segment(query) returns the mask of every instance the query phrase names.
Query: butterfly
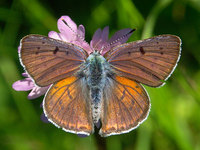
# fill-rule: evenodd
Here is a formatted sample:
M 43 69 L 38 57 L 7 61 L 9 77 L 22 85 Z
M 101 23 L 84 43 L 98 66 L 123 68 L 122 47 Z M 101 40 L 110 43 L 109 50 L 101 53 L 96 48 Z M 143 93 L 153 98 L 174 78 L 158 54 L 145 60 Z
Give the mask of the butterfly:
M 119 134 L 126 133 L 138 127 L 148 116 L 150 109 L 150 102 L 149 97 L 142 84 L 152 87 L 158 87 L 164 84 L 175 68 L 179 59 L 181 50 L 181 41 L 179 37 L 174 35 L 160 35 L 147 39 L 118 45 L 102 55 L 99 51 L 95 50 L 88 55 L 87 51 L 77 45 L 48 37 L 40 35 L 27 35 L 21 41 L 20 61 L 30 76 L 39 87 L 51 86 L 45 96 L 43 103 L 43 109 L 46 116 L 50 122 L 66 131 L 71 133 L 89 135 L 93 133 L 95 124 L 101 123 L 101 127 L 99 134 L 104 137 Z

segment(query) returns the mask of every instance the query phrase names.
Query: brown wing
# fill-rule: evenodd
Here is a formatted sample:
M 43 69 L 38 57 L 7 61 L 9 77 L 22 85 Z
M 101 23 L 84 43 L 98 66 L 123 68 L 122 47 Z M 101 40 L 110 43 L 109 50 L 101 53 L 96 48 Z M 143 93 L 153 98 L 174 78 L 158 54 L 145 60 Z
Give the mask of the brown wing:
M 172 35 L 162 35 L 143 40 L 120 45 L 107 52 L 104 56 L 112 66 L 113 70 L 120 74 L 120 75 L 137 81 L 144 84 L 155 87 L 162 85 L 164 80 L 168 78 L 175 68 L 178 60 L 180 56 L 180 49 L 181 41 L 179 37 Z
M 28 35 L 21 40 L 21 48 L 20 53 L 21 57 L 21 61 L 29 75 L 34 79 L 37 85 L 42 86 L 47 86 L 55 82 L 72 75 L 78 70 L 79 70 L 80 66 L 85 60 L 88 56 L 87 52 L 85 51 L 81 48 L 71 43 L 68 43 L 57 40 L 47 37 L 39 35 Z
M 78 79 L 75 77 L 69 77 L 54 84 L 47 93 L 43 102 L 43 106 L 44 112 L 46 116 L 53 124 L 62 128 L 66 131 L 69 132 L 79 134 L 84 134 L 88 135 L 93 132 L 93 125 L 91 113 L 91 108 L 88 97 L 90 96 L 86 95 L 89 93 L 85 83 L 83 79 Z
M 145 90 L 140 84 L 136 82 L 123 77 L 117 76 L 114 79 L 108 78 L 107 83 L 104 90 L 103 107 L 103 112 L 101 116 L 102 127 L 99 133 L 102 136 L 107 136 L 119 134 L 126 133 L 134 129 L 147 118 L 150 108 L 150 103 L 149 98 Z

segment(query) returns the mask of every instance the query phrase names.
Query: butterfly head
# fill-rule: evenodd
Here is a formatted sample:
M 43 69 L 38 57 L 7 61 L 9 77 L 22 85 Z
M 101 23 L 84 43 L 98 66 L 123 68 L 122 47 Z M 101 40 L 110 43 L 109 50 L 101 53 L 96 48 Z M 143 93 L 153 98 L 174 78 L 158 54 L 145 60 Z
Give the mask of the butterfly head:
M 96 62 L 100 63 L 101 62 L 105 62 L 106 60 L 100 53 L 98 50 L 95 50 L 91 53 L 90 54 L 88 58 L 87 57 L 87 62 L 94 63 L 92 62 Z
M 96 50 L 94 50 L 89 54 L 91 55 L 92 54 L 97 55 L 101 55 L 100 51 Z

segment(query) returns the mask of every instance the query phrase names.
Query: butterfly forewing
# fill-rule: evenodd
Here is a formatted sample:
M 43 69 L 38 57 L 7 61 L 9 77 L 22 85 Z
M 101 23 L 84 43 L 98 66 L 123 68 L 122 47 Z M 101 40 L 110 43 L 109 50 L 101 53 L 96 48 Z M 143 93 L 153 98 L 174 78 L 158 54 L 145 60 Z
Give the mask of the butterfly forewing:
M 150 108 L 150 103 L 149 98 L 146 92 L 142 86 L 138 83 L 136 82 L 123 77 L 117 76 L 113 78 L 113 79 L 109 78 L 105 87 L 104 91 L 103 106 L 103 110 L 101 118 L 102 123 L 102 127 L 100 131 L 100 135 L 104 136 L 108 136 L 117 134 L 126 133 L 132 130 L 137 127 L 140 123 L 144 121 L 148 115 Z
M 179 37 L 172 35 L 161 35 L 155 37 L 143 40 L 120 45 L 107 52 L 104 56 L 108 61 L 111 65 L 114 71 L 120 75 L 137 81 L 144 84 L 155 87 L 162 85 L 163 81 L 167 79 L 174 69 L 180 56 L 180 49 L 181 41 Z
M 91 108 L 89 100 L 89 92 L 87 88 L 83 78 L 81 79 L 75 78 L 77 77 L 72 76 L 62 80 L 54 84 L 50 89 L 46 95 L 43 104 L 43 106 L 45 114 L 49 120 L 58 126 L 63 128 L 65 131 L 78 134 L 84 134 L 88 135 L 93 132 L 93 125 L 91 113 Z
M 42 86 L 47 86 L 60 80 L 66 77 L 72 76 L 75 73 L 79 70 L 80 66 L 85 60 L 88 56 L 87 52 L 85 51 L 81 48 L 71 43 L 67 43 L 62 41 L 39 35 L 28 35 L 21 40 L 21 48 L 20 53 L 21 61 L 29 75 L 34 79 L 37 85 Z

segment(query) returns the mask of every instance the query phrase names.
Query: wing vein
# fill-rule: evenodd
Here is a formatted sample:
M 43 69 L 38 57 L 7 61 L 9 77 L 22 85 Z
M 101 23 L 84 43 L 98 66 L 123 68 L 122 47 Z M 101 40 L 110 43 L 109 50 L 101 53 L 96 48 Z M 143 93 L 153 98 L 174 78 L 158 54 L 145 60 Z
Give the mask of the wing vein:
M 78 61 L 82 62 L 85 60 L 81 60 L 75 59 L 67 58 L 59 56 L 56 56 L 56 57 L 62 59 L 68 60 L 72 61 L 70 60 L 74 61 Z M 53 57 L 51 56 L 55 57 L 55 56 L 51 55 L 42 55 L 35 57 L 36 58 L 40 59 L 40 56 L 42 58 L 48 56 Z M 27 61 L 31 60 L 29 59 L 34 57 L 31 56 L 30 58 L 25 59 L 21 60 L 24 61 L 29 60 Z M 32 61 L 30 61 L 32 63 L 34 61 L 35 61 L 37 60 L 35 59 Z M 27 56 L 23 56 L 21 57 L 25 57 Z
M 129 72 L 128 72 L 123 69 L 119 70 L 121 69 L 117 67 L 114 66 L 116 65 L 112 65 L 113 68 L 121 72 L 124 72 L 130 74 L 134 76 L 136 76 L 142 79 L 147 81 L 151 82 L 153 81 L 146 79 L 148 78 L 144 78 L 140 76 L 134 75 L 133 73 Z M 142 71 L 148 74 L 148 73 L 152 75 L 155 79 L 160 81 L 160 78 L 159 78 L 153 74 L 145 71 L 140 68 L 138 68 L 142 70 L 140 71 Z M 121 64 L 116 64 L 119 66 L 126 67 L 132 69 L 130 66 L 126 66 Z
M 137 102 L 133 95 L 129 92 L 125 86 L 125 85 L 122 84 L 115 80 L 113 80 L 119 84 L 123 87 L 124 87 L 125 91 L 132 97 L 134 101 L 130 100 L 134 103 L 135 101 L 143 112 L 144 112 L 141 105 Z M 139 95 L 142 97 L 140 94 L 139 92 L 138 94 L 138 91 L 131 87 L 127 85 L 126 86 L 130 88 L 134 91 Z

